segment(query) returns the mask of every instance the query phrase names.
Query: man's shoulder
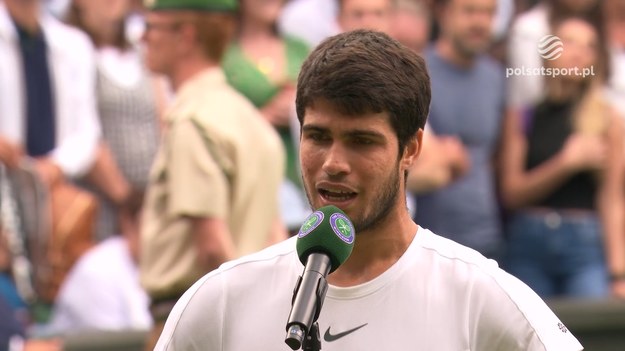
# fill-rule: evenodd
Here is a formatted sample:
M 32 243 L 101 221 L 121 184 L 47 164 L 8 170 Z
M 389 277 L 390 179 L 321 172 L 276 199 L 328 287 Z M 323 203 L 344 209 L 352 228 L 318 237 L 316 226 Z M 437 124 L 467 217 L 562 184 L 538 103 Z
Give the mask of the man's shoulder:
M 490 260 L 485 257 L 477 251 L 473 249 L 437 234 L 425 228 L 420 228 L 418 235 L 421 235 L 420 246 L 424 249 L 432 251 L 434 255 L 451 260 L 458 260 L 466 263 L 480 266 L 485 265 L 497 265 L 496 261 Z
M 253 140 L 262 149 L 261 145 L 270 143 L 272 151 L 281 146 L 281 141 L 276 131 L 248 99 L 229 85 L 221 69 L 216 69 L 212 72 L 208 72 L 194 81 L 174 102 L 173 107 L 168 113 L 173 120 L 180 121 L 188 120 L 211 136 L 227 142 L 235 141 L 235 145 L 246 141 L 250 142 Z
M 203 119 L 218 119 L 222 125 L 225 123 L 238 124 L 237 118 L 255 118 L 262 119 L 260 112 L 253 106 L 251 102 L 229 84 L 222 68 L 213 68 L 200 73 L 184 84 L 174 102 L 174 106 L 179 105 L 182 110 L 193 109 Z
M 504 72 L 505 74 L 505 69 L 503 63 L 499 61 L 490 55 L 489 54 L 485 54 L 480 57 L 478 63 L 480 68 L 484 71 L 483 75 L 486 75 L 488 79 L 494 79 L 503 80 L 505 77 Z
M 94 48 L 88 36 L 82 31 L 74 27 L 64 23 L 55 18 L 52 15 L 46 14 L 41 17 L 41 23 L 45 33 L 46 33 L 46 39 L 48 40 L 52 47 L 66 50 L 73 53 L 73 55 L 83 55 L 82 51 L 88 51 L 90 55 L 93 55 Z
M 504 270 L 500 268 L 498 262 L 492 259 L 486 257 L 476 250 L 447 238 L 438 235 L 427 229 L 420 229 L 418 235 L 422 236 L 418 241 L 419 248 L 424 252 L 422 264 L 435 264 L 440 270 L 440 274 L 449 274 L 451 279 L 457 287 L 462 287 L 468 285 L 474 286 L 480 289 L 484 288 L 489 289 L 493 288 L 506 295 L 507 286 L 498 283 L 507 279 L 500 279 L 508 275 Z
M 478 252 L 465 246 L 422 229 L 417 235 L 421 235 L 420 247 L 428 252 L 425 259 L 437 265 L 430 270 L 432 275 L 442 279 L 441 293 L 446 293 L 451 300 L 465 301 L 472 312 L 468 316 L 476 326 L 478 335 L 481 340 L 494 340 L 493 338 L 501 338 L 499 331 L 506 330 L 506 340 L 498 339 L 497 342 L 509 342 L 520 341 L 529 349 L 564 350 L 581 350 L 581 346 L 572 334 L 563 332 L 564 325 L 539 296 L 520 280 L 498 267 L 496 261 L 486 258 Z
M 254 289 L 268 289 L 268 285 L 264 284 L 268 281 L 280 282 L 280 284 L 286 284 L 284 279 L 275 280 L 271 277 L 296 277 L 300 272 L 302 267 L 297 258 L 295 246 L 295 239 L 291 238 L 257 252 L 224 263 L 218 268 L 205 275 L 186 291 L 179 304 L 184 306 L 197 303 L 202 304 L 207 300 L 214 301 L 221 301 L 224 296 L 231 294 L 238 295 L 242 292 L 246 292 L 245 296 L 253 294 Z
M 268 265 L 274 267 L 282 265 L 289 265 L 294 262 L 293 258 L 296 257 L 296 249 L 295 244 L 296 238 L 292 236 L 292 238 L 285 240 L 259 251 L 222 264 L 216 272 L 216 274 L 232 272 L 235 273 L 239 270 L 254 270 L 261 269 Z

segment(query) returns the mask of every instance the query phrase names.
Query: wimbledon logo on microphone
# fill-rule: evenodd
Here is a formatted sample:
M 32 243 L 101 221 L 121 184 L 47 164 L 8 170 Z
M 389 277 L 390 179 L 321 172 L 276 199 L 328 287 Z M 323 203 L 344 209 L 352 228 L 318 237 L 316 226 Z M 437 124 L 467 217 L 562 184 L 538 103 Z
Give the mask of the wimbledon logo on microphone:
M 333 230 L 336 235 L 347 244 L 352 244 L 354 241 L 354 233 L 355 231 L 351 222 L 347 217 L 339 213 L 335 213 L 330 216 L 330 223 Z
M 297 237 L 301 238 L 307 235 L 320 225 L 322 222 L 324 217 L 324 213 L 320 211 L 315 211 L 306 219 L 301 227 Z
M 542 58 L 549 60 L 553 60 L 557 59 L 561 56 L 564 49 L 564 45 L 560 38 L 554 35 L 547 35 L 540 39 L 538 46 L 538 51 Z

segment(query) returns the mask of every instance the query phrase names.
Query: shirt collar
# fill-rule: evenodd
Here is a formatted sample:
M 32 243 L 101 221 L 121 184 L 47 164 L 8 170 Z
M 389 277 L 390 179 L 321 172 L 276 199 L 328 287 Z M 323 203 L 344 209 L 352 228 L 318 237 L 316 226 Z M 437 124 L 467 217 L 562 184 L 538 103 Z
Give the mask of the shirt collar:
M 40 19 L 40 24 L 45 38 L 48 45 L 55 46 L 62 46 L 63 44 L 64 37 L 54 32 L 60 24 L 54 17 L 43 10 L 41 10 Z M 9 41 L 15 41 L 19 40 L 18 33 L 14 23 L 3 1 L 0 0 L 0 38 Z
M 14 40 L 17 38 L 17 34 L 15 26 L 13 24 L 5 4 L 0 0 L 0 38 L 3 38 L 5 40 Z
M 175 110 L 179 106 L 186 103 L 186 101 L 198 98 L 198 91 L 205 91 L 220 87 L 220 86 L 227 85 L 227 81 L 223 70 L 219 67 L 212 67 L 203 70 L 184 82 L 177 91 L 174 104 L 170 107 L 170 111 Z M 166 113 L 167 119 L 171 121 L 171 120 L 175 119 L 175 114 Z

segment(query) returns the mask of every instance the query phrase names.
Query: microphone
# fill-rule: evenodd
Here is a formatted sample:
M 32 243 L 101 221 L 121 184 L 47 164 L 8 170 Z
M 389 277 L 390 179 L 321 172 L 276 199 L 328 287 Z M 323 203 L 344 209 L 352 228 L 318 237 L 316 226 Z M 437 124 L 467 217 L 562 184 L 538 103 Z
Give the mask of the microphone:
M 352 223 L 342 210 L 335 206 L 330 205 L 321 208 L 311 214 L 304 222 L 299 231 L 296 246 L 297 252 L 300 260 L 305 267 L 302 275 L 298 277 L 293 296 L 291 310 L 286 327 L 287 332 L 285 343 L 294 350 L 299 349 L 311 330 L 313 324 L 318 319 L 328 286 L 326 279 L 327 275 L 333 272 L 346 261 L 352 251 L 355 238 L 355 231 Z

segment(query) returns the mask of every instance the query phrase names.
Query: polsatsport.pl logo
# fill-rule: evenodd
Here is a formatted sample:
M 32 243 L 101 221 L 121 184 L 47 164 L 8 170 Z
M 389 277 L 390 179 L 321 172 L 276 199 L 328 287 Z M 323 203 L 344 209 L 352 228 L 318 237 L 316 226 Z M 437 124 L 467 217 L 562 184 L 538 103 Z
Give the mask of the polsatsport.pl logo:
M 554 60 L 560 57 L 564 49 L 564 45 L 560 38 L 554 35 L 547 35 L 539 40 L 538 47 L 538 51 L 540 55 L 543 59 L 550 60 Z
M 567 76 L 579 76 L 586 77 L 595 75 L 593 66 L 583 68 L 575 67 L 564 68 L 550 67 L 528 67 L 523 66 L 519 67 L 506 67 L 506 78 L 513 76 L 546 76 L 550 77 Z M 561 57 L 564 50 L 564 44 L 560 38 L 554 35 L 546 35 L 540 39 L 537 45 L 538 54 L 545 60 L 554 61 Z

